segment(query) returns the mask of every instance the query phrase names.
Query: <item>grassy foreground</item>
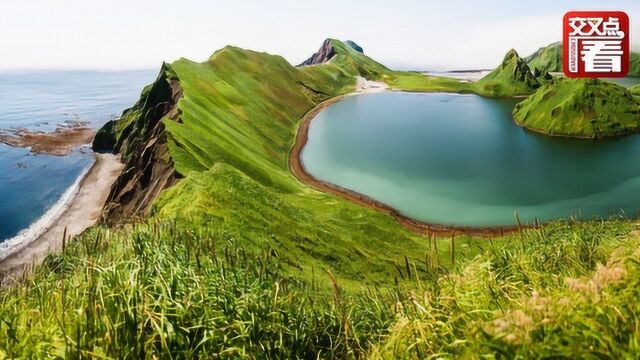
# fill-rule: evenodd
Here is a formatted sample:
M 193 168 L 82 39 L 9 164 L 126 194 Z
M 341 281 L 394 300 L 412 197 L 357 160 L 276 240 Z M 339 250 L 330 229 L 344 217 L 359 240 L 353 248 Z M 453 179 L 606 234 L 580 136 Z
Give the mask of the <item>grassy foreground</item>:
M 206 229 L 182 223 L 155 221 L 114 230 L 96 227 L 69 245 L 61 255 L 51 255 L 30 277 L 0 293 L 0 357 L 19 358 L 83 357 L 88 358 L 307 358 L 367 358 L 396 359 L 505 357 L 534 358 L 550 357 L 579 358 L 635 358 L 640 356 L 640 308 L 636 300 L 640 294 L 640 231 L 627 222 L 573 224 L 555 223 L 538 230 L 528 230 L 504 243 L 485 241 L 476 257 L 453 259 L 436 256 L 436 252 L 448 247 L 448 239 L 432 240 L 422 264 L 428 271 L 417 271 L 417 262 L 399 263 L 387 286 L 345 290 L 329 269 L 319 270 L 306 282 L 289 275 L 279 253 L 266 245 L 259 253 L 247 249 L 222 229 Z M 329 278 L 332 286 L 320 286 L 321 280 Z M 404 279 L 403 284 L 394 284 L 393 278 Z
M 163 67 L 159 82 L 170 79 L 179 83 L 182 94 L 173 115 L 162 119 L 165 134 L 166 156 L 182 179 L 155 199 L 150 216 L 141 222 L 114 228 L 95 227 L 72 242 L 59 254 L 50 255 L 30 276 L 0 291 L 0 358 L 155 358 L 178 359 L 194 358 L 303 359 L 330 358 L 472 358 L 553 357 L 634 358 L 640 355 L 638 313 L 640 233 L 634 223 L 617 220 L 576 224 L 559 222 L 499 238 L 483 239 L 466 236 L 440 238 L 419 236 L 398 225 L 391 217 L 314 190 L 296 180 L 288 170 L 288 156 L 301 116 L 323 100 L 352 91 L 356 75 L 383 81 L 398 89 L 418 91 L 476 91 L 470 84 L 408 72 L 394 72 L 340 42 L 334 41 L 337 55 L 330 63 L 295 69 L 281 57 L 229 47 L 219 50 L 204 64 L 183 59 Z M 133 157 L 158 104 L 154 86 L 144 89 L 142 101 L 103 131 L 104 146 L 118 144 L 125 158 Z M 508 57 L 516 67 L 521 61 Z

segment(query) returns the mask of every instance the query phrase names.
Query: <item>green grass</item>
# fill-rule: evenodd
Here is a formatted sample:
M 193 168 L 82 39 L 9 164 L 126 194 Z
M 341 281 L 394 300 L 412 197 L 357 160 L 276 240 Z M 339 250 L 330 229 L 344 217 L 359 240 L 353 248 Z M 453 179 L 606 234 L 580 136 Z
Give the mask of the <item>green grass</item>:
M 492 72 L 477 82 L 472 83 L 446 77 L 429 76 L 416 72 L 388 72 L 382 78 L 392 89 L 405 91 L 424 92 L 440 92 L 473 93 L 487 97 L 511 97 L 531 94 L 539 85 L 538 80 L 533 75 L 524 61 L 513 49 L 505 57 L 502 63 Z
M 353 89 L 355 69 L 362 69 L 386 71 L 360 54 L 352 57 L 341 54 L 329 64 L 296 69 L 281 57 L 228 47 L 213 55 L 209 61 L 201 64 L 182 59 L 170 65 L 170 69 L 180 81 L 184 94 L 178 105 L 180 122 L 164 119 L 170 154 L 177 171 L 185 177 L 179 184 L 163 193 L 155 204 L 154 213 L 162 219 L 187 216 L 200 227 L 221 228 L 235 235 L 248 250 L 269 242 L 290 265 L 289 270 L 303 278 L 308 276 L 312 269 L 330 268 L 346 284 L 380 284 L 388 280 L 398 264 L 407 256 L 411 259 L 421 259 L 427 246 L 423 238 L 405 229 L 388 216 L 357 206 L 342 198 L 313 190 L 293 177 L 288 168 L 288 155 L 296 134 L 298 120 L 319 102 Z
M 546 134 L 593 138 L 621 135 L 638 131 L 640 127 L 640 103 L 623 87 L 595 79 L 557 79 L 540 88 L 530 97 L 517 105 L 514 111 L 514 119 L 521 125 L 532 130 Z
M 128 227 L 120 231 L 95 228 L 67 247 L 62 255 L 52 255 L 26 280 L 0 293 L 0 358 L 110 358 L 127 359 L 160 358 L 184 359 L 195 358 L 282 358 L 351 357 L 364 352 L 371 342 L 377 341 L 393 318 L 389 300 L 391 294 L 374 291 L 357 297 L 342 298 L 339 287 L 332 291 L 299 281 L 283 273 L 277 252 L 267 247 L 259 253 L 249 253 L 222 229 L 189 227 L 184 224 L 152 222 Z M 326 278 L 328 274 L 318 271 L 318 278 Z
M 283 193 L 260 184 L 231 166 L 220 163 L 208 171 L 192 175 L 161 195 L 156 204 L 157 218 L 171 220 L 177 213 L 186 218 L 197 228 L 208 228 L 223 229 L 247 249 L 258 249 L 267 246 L 277 251 L 289 274 L 308 280 L 312 274 L 329 269 L 339 278 L 345 288 L 354 289 L 368 285 L 386 286 L 397 274 L 397 266 L 402 265 L 406 259 L 417 264 L 417 271 L 426 272 L 423 261 L 429 246 L 428 239 L 414 234 L 398 225 L 392 218 L 377 211 L 362 208 L 340 198 L 300 187 L 299 192 Z M 475 256 L 480 250 L 481 239 L 459 237 L 457 256 Z M 440 249 L 443 264 L 451 256 L 447 247 Z
M 636 85 L 630 88 L 629 87 L 629 91 L 634 95 L 640 95 L 640 85 Z
M 560 41 L 539 49 L 533 54 L 525 58 L 525 60 L 532 71 L 536 69 L 541 72 L 547 71 L 550 72 L 563 72 L 562 53 L 562 44 Z
M 525 231 L 520 242 L 509 247 L 492 249 L 488 255 L 471 260 L 453 275 L 441 277 L 421 291 L 417 291 L 410 296 L 411 302 L 396 315 L 397 320 L 383 342 L 374 346 L 370 354 L 372 358 L 403 358 L 420 359 L 433 357 L 452 358 L 540 358 L 603 358 L 607 359 L 636 358 L 640 355 L 638 327 L 640 323 L 638 316 L 640 310 L 635 299 L 640 292 L 640 255 L 637 231 L 629 237 L 627 225 L 609 223 L 574 226 L 556 223 L 540 231 Z
M 361 207 L 339 197 L 314 190 L 291 176 L 287 162 L 301 116 L 322 101 L 354 90 L 355 74 L 386 82 L 396 90 L 478 92 L 474 84 L 408 72 L 394 72 L 334 39 L 337 56 L 329 63 L 295 69 L 281 57 L 226 46 L 204 63 L 182 60 L 163 66 L 158 82 L 144 90 L 139 103 L 103 132 L 103 140 L 114 142 L 125 157 L 132 156 L 157 108 L 167 99 L 167 79 L 179 83 L 183 93 L 176 110 L 179 121 L 163 118 L 170 159 L 183 179 L 160 195 L 146 221 L 112 229 L 94 227 L 71 243 L 59 254 L 52 254 L 33 274 L 0 292 L 0 358 L 167 358 L 291 359 L 342 358 L 450 358 L 564 356 L 568 357 L 629 358 L 638 357 L 638 248 L 640 236 L 635 223 L 617 220 L 576 224 L 561 222 L 493 239 L 464 236 L 438 238 L 415 235 L 395 222 L 390 216 Z M 517 57 L 509 56 L 500 70 L 481 85 L 492 96 L 522 89 L 518 79 L 529 80 Z
M 429 76 L 416 72 L 394 72 L 386 75 L 383 79 L 391 89 L 404 91 L 421 92 L 450 92 L 467 93 L 472 92 L 472 85 L 452 78 L 433 76 Z
M 241 246 L 242 242 L 224 228 L 179 220 L 151 221 L 118 229 L 94 228 L 68 245 L 62 254 L 51 255 L 28 278 L 0 292 L 0 358 L 200 358 L 328 358 L 461 358 L 496 357 L 635 358 L 640 354 L 637 299 L 640 294 L 640 233 L 635 225 L 622 221 L 594 222 L 575 224 L 558 222 L 511 237 L 508 242 L 483 241 L 474 256 L 458 256 L 452 267 L 450 260 L 436 255 L 449 246 L 450 239 L 434 239 L 421 264 L 411 261 L 397 265 L 394 277 L 403 281 L 396 286 L 391 278 L 387 286 L 346 289 L 330 270 L 316 269 L 306 281 L 289 274 L 288 263 L 277 250 L 265 242 L 258 251 Z
M 630 64 L 628 76 L 635 77 L 640 77 L 640 53 L 636 53 L 632 52 L 630 55 Z

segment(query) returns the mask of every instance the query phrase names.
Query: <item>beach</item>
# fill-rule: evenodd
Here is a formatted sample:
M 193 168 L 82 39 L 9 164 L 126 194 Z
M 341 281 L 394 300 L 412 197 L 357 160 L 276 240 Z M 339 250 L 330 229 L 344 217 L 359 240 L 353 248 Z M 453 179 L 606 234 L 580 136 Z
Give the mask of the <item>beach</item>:
M 80 234 L 99 220 L 103 208 L 113 183 L 122 170 L 123 166 L 120 162 L 118 156 L 111 154 L 95 154 L 95 162 L 94 162 L 80 182 L 76 192 L 71 198 L 64 211 L 52 224 L 48 229 L 31 241 L 25 240 L 25 243 L 20 244 L 13 249 L 9 249 L 9 254 L 0 263 L 0 272 L 17 274 L 35 264 L 41 263 L 49 252 L 56 252 L 62 250 L 63 238 L 66 231 L 67 239 Z

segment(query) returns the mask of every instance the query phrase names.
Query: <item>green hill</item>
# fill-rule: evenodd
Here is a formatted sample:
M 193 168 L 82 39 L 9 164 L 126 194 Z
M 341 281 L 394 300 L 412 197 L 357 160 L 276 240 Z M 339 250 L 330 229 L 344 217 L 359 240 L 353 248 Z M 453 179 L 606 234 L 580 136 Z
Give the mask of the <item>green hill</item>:
M 399 225 L 393 217 L 309 187 L 291 175 L 288 159 L 300 119 L 319 103 L 354 90 L 357 76 L 388 82 L 393 88 L 414 91 L 473 91 L 471 84 L 409 72 L 393 72 L 342 41 L 328 40 L 330 57 L 310 66 L 293 67 L 281 57 L 232 47 L 221 49 L 202 64 L 183 59 L 163 66 L 155 82 L 143 90 L 139 102 L 101 129 L 93 146 L 102 150 L 113 147 L 122 157 L 126 167 L 113 188 L 104 215 L 118 226 L 102 224 L 88 230 L 21 279 L 0 276 L 0 358 L 246 359 L 547 358 L 638 358 L 637 299 L 640 294 L 640 238 L 635 221 L 557 222 L 486 239 L 464 235 L 420 235 Z M 512 57 L 493 82 L 510 84 L 499 90 L 523 90 L 517 79 L 531 82 L 518 61 Z
M 637 85 L 630 88 L 629 89 L 630 92 L 635 95 L 640 95 L 640 85 Z
M 124 155 L 127 177 L 120 179 L 113 190 L 108 207 L 108 216 L 111 220 L 143 215 L 150 211 L 160 219 L 180 218 L 203 227 L 222 228 L 241 245 L 256 250 L 268 245 L 276 250 L 290 265 L 290 270 L 302 276 L 310 276 L 312 267 L 322 268 L 330 265 L 337 276 L 349 281 L 380 283 L 407 254 L 421 254 L 426 245 L 416 235 L 396 224 L 392 218 L 374 211 L 363 209 L 337 197 L 315 191 L 300 183 L 289 171 L 288 156 L 296 135 L 299 118 L 320 102 L 354 90 L 356 74 L 375 80 L 390 70 L 337 40 L 329 40 L 336 53 L 329 63 L 295 68 L 281 57 L 232 47 L 218 51 L 204 64 L 183 59 L 165 65 L 157 81 L 134 108 L 127 110 L 115 128 L 116 150 Z M 160 192 L 158 184 L 171 188 L 163 192 L 157 201 L 151 202 Z M 369 249 L 373 247 L 387 249 L 384 254 Z M 360 223 L 368 231 L 356 230 Z
M 514 118 L 517 123 L 531 130 L 551 135 L 593 138 L 598 138 L 621 135 L 636 132 L 640 129 L 640 103 L 623 87 L 596 79 L 557 79 L 552 82 L 540 88 L 531 96 L 517 105 L 514 110 Z
M 541 72 L 547 71 L 550 72 L 563 72 L 562 55 L 562 42 L 557 42 L 541 48 L 531 55 L 526 57 L 525 60 L 531 69 L 535 71 L 536 69 Z
M 515 50 L 510 50 L 506 55 L 500 66 L 483 78 L 474 84 L 474 90 L 481 95 L 493 97 L 506 97 L 530 94 L 533 90 L 539 86 L 538 80 L 534 77 L 525 61 L 520 57 Z
M 636 53 L 632 52 L 630 56 L 629 76 L 638 77 L 640 77 L 640 53 Z

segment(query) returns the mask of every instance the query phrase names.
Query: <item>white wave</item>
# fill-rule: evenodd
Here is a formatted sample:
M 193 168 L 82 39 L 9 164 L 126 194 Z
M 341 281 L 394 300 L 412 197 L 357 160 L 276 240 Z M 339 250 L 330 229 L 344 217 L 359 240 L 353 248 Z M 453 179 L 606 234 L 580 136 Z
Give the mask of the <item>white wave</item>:
M 15 236 L 9 239 L 0 242 L 0 261 L 2 261 L 12 254 L 19 251 L 42 235 L 47 232 L 65 212 L 70 207 L 78 192 L 81 184 L 83 180 L 95 162 L 95 158 L 81 173 L 72 185 L 65 191 L 57 202 L 52 206 L 37 220 L 28 227 L 20 232 Z

